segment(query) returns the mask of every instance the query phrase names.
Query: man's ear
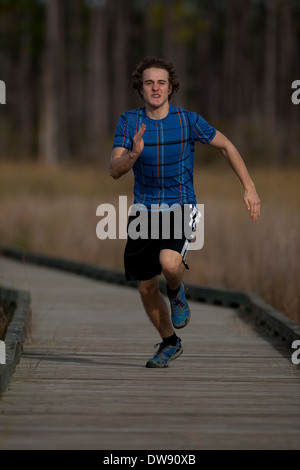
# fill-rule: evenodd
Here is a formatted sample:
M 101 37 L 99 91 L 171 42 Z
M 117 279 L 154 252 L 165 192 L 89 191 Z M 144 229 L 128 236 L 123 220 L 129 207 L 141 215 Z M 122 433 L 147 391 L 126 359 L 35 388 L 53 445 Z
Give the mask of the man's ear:
M 170 95 L 171 94 L 173 89 L 172 90 L 172 85 L 170 85 L 169 88 L 168 95 Z

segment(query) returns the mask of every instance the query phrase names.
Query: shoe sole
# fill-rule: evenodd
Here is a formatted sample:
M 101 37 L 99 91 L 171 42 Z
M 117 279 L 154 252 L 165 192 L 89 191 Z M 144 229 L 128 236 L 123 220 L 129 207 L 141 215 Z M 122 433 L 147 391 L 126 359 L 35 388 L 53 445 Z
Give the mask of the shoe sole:
M 181 347 L 179 351 L 178 351 L 170 358 L 166 364 L 162 365 L 156 365 L 155 363 L 148 361 L 146 364 L 146 368 L 167 368 L 169 363 L 170 362 L 174 360 L 178 357 L 183 353 L 183 348 Z
M 189 323 L 191 316 L 191 312 L 190 312 L 188 317 L 186 318 L 184 322 L 177 325 L 173 322 L 173 318 L 172 321 L 173 327 L 176 329 L 181 329 L 185 327 Z

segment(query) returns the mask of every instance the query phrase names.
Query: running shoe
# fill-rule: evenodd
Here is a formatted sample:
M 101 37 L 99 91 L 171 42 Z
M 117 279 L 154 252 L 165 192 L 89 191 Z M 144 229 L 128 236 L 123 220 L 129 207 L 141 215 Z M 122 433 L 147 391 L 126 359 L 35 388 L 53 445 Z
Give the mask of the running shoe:
M 164 368 L 168 367 L 169 362 L 175 359 L 181 355 L 183 351 L 180 338 L 179 337 L 175 346 L 163 344 L 165 342 L 157 343 L 154 347 L 160 346 L 158 350 L 153 357 L 154 358 L 149 359 L 145 366 L 148 368 Z
M 176 297 L 172 298 L 169 297 L 170 304 L 171 310 L 171 318 L 174 328 L 179 329 L 185 327 L 189 323 L 191 315 L 190 309 L 186 298 L 184 288 L 181 282 L 179 291 Z

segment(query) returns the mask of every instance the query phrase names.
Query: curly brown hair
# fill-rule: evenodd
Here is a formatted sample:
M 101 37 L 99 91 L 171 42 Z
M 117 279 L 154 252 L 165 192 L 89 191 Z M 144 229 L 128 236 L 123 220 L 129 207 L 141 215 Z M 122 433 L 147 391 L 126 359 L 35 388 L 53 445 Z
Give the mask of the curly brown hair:
M 140 62 L 135 69 L 132 74 L 132 79 L 131 83 L 133 88 L 137 90 L 142 98 L 142 93 L 141 93 L 143 82 L 143 74 L 144 70 L 152 67 L 159 68 L 166 70 L 169 74 L 169 81 L 172 88 L 169 98 L 173 95 L 174 92 L 178 92 L 180 86 L 178 78 L 172 62 L 169 62 L 161 58 L 154 56 L 148 56 Z

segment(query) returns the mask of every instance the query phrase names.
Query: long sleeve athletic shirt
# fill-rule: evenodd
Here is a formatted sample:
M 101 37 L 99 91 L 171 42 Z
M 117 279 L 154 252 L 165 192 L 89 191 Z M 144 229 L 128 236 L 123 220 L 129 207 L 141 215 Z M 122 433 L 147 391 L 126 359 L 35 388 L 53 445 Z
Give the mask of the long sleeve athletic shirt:
M 121 115 L 118 122 L 113 147 L 122 147 L 132 151 L 133 145 L 133 138 L 143 122 L 146 126 L 146 130 L 143 136 L 144 142 L 144 149 L 133 165 L 134 177 L 134 203 L 145 206 L 148 210 L 152 207 L 190 204 L 195 205 L 196 201 L 193 179 L 194 155 L 194 145 L 196 141 L 207 144 L 214 138 L 216 131 L 204 118 L 196 113 L 187 111 L 169 104 L 169 113 L 163 120 L 153 120 L 147 116 L 145 108 L 140 108 L 128 111 Z

